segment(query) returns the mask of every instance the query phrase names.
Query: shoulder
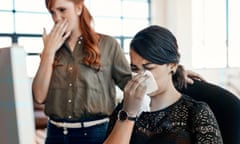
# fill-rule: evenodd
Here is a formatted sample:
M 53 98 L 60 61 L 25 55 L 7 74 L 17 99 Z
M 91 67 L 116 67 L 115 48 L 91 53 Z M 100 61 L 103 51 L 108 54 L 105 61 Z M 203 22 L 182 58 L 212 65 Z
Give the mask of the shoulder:
M 190 97 L 190 96 L 185 95 L 183 96 L 186 103 L 188 103 L 189 107 L 189 114 L 194 127 L 198 127 L 200 125 L 212 125 L 217 128 L 218 128 L 218 124 L 217 122 L 214 114 L 209 106 L 206 102 L 196 100 Z
M 122 48 L 120 46 L 119 42 L 113 37 L 108 35 L 102 34 L 100 34 L 99 46 L 101 53 L 102 56 L 105 57 L 113 56 L 114 57 L 118 57 L 122 58 L 124 56 L 124 52 Z
M 188 95 L 184 94 L 182 96 L 183 101 L 187 103 L 192 107 L 197 106 L 207 105 L 205 102 L 197 100 Z
M 212 112 L 209 106 L 206 102 L 202 101 L 196 100 L 189 96 L 184 94 L 183 97 L 184 102 L 185 102 L 191 111 L 193 115 L 199 114 L 201 112 L 207 111 L 211 113 L 212 115 Z
M 103 34 L 98 34 L 100 35 L 100 39 L 99 43 L 102 44 L 106 44 L 110 45 L 117 44 L 118 45 L 119 44 L 115 38 L 109 35 Z
M 213 126 L 217 128 L 218 126 L 215 116 L 208 104 L 205 102 L 196 100 L 190 97 L 191 96 L 184 95 L 183 98 L 186 103 L 187 103 L 189 110 L 189 115 L 191 119 L 192 123 L 194 127 L 198 127 L 200 125 L 215 125 Z
M 188 96 L 185 96 L 185 100 L 191 104 L 191 108 L 189 108 L 190 113 L 189 116 L 189 124 L 190 128 L 194 134 L 194 138 L 196 142 L 205 143 L 215 143 L 222 144 L 222 139 L 221 134 L 218 123 L 216 119 L 214 114 L 208 105 L 208 104 L 202 101 L 199 101 L 195 100 Z

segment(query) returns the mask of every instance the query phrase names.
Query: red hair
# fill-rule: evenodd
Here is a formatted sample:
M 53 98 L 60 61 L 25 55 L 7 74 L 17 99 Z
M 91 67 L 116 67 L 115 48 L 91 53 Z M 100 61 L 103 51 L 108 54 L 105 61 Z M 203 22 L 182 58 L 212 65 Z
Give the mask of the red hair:
M 83 60 L 85 64 L 90 66 L 94 68 L 98 68 L 101 66 L 100 61 L 100 51 L 98 46 L 98 42 L 100 37 L 99 34 L 96 33 L 91 25 L 93 18 L 92 16 L 84 4 L 84 0 L 68 0 L 71 1 L 75 4 L 81 4 L 82 6 L 82 12 L 80 16 L 79 17 L 79 27 L 81 31 L 83 39 L 84 39 L 84 46 L 83 48 L 86 53 L 86 55 Z M 52 6 L 54 2 L 54 0 L 45 0 L 45 2 L 47 9 L 50 9 Z

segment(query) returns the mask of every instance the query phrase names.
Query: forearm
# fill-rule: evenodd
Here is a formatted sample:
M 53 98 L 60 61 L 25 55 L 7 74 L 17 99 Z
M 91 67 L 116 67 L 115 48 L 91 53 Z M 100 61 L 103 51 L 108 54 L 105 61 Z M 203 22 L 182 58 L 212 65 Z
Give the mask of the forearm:
M 147 77 L 141 74 L 137 74 L 139 75 L 134 76 L 127 84 L 124 89 L 124 97 L 122 110 L 119 111 L 117 116 L 118 118 L 110 134 L 107 138 L 104 144 L 129 144 L 130 142 L 133 129 L 136 119 L 137 114 L 139 111 L 141 107 L 141 105 L 144 99 L 144 95 L 146 91 L 146 86 L 144 81 L 148 78 Z
M 32 88 L 34 99 L 37 103 L 43 103 L 45 101 L 49 87 L 50 84 L 53 67 L 54 55 L 49 53 L 43 52 L 42 56 L 41 54 L 41 59 L 39 67 L 37 72 L 35 76 L 33 81 Z
M 112 131 L 105 141 L 104 144 L 129 144 L 130 142 L 130 140 L 133 128 L 135 122 L 133 121 L 127 120 L 123 121 L 117 120 Z

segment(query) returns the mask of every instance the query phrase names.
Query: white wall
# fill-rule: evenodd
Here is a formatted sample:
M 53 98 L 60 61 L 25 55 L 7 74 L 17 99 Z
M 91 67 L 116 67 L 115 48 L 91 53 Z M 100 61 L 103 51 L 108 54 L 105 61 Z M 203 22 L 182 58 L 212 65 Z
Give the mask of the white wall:
M 151 7 L 152 7 L 151 12 L 151 24 L 155 24 L 163 26 L 167 28 L 174 33 L 178 41 L 179 48 L 181 55 L 181 62 L 185 67 L 187 69 L 191 69 L 196 72 L 200 74 L 208 81 L 219 85 L 226 88 L 240 97 L 240 68 L 209 69 L 193 69 L 192 66 L 192 29 L 192 24 L 191 5 L 191 0 L 152 0 Z
M 189 68 L 193 67 L 191 65 L 192 58 L 191 57 L 191 48 L 192 42 L 191 44 L 192 39 L 191 20 L 191 0 L 152 0 L 151 7 L 152 7 L 151 16 L 151 24 L 155 24 L 163 26 L 167 28 L 172 32 L 173 32 L 176 37 L 178 41 L 179 49 L 181 53 L 181 62 L 185 67 Z
M 238 68 L 219 68 L 217 69 L 195 69 L 194 71 L 199 73 L 200 74 L 210 82 L 217 84 L 229 90 L 233 93 L 237 95 L 240 99 L 240 69 Z

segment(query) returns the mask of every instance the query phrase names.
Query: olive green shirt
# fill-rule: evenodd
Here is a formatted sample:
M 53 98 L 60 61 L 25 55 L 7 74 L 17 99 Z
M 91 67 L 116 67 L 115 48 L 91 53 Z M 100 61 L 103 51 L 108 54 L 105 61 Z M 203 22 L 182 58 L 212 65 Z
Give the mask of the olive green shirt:
M 121 48 L 117 41 L 113 38 L 109 36 L 105 35 L 101 35 L 99 45 L 101 56 L 101 66 L 99 71 L 88 66 L 83 63 L 83 59 L 84 55 L 83 48 L 84 41 L 82 37 L 80 37 L 76 44 L 73 52 L 72 53 L 66 44 L 65 44 L 59 49 L 55 56 L 52 75 L 50 85 L 48 92 L 47 98 L 45 102 L 45 112 L 50 118 L 57 119 L 62 119 L 71 121 L 78 120 L 85 118 L 92 115 L 108 115 L 112 112 L 116 105 L 116 85 L 122 90 L 126 84 L 131 77 L 131 72 L 129 64 Z

